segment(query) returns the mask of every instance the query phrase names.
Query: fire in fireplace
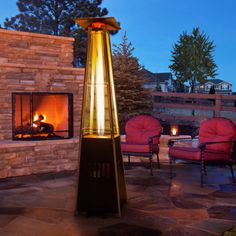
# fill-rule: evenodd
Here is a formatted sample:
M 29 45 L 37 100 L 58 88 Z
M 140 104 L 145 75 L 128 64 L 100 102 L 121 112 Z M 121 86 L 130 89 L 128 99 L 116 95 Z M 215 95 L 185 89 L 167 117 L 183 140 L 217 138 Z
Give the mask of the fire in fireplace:
M 56 139 L 62 139 L 69 138 L 73 137 L 73 94 L 67 93 L 13 93 L 12 96 L 13 120 L 12 124 L 13 128 L 13 140 L 33 140 Z

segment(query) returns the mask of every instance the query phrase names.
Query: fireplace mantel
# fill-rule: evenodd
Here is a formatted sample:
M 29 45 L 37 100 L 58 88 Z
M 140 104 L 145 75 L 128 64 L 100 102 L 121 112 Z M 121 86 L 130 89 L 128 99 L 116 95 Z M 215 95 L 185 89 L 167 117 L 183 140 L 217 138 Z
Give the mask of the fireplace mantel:
M 78 144 L 79 142 L 79 137 L 74 137 L 70 139 L 66 139 L 60 140 L 61 139 L 55 140 L 49 140 L 37 141 L 39 140 L 33 141 L 23 141 L 5 140 L 1 140 L 0 143 L 0 150 L 6 148 L 13 148 L 29 146 L 30 147 L 38 146 L 51 145 L 69 144 L 73 143 Z

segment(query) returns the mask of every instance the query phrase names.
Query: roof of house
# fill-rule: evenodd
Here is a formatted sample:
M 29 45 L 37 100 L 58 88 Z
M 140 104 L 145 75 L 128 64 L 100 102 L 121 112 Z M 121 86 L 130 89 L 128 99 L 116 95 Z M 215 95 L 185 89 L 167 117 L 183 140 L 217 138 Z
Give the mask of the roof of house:
M 148 70 L 144 69 L 144 72 L 149 80 L 149 82 L 153 83 L 156 82 L 165 82 L 167 80 L 172 79 L 172 74 L 170 72 L 162 73 L 153 73 Z
M 224 83 L 232 84 L 226 81 L 224 81 L 220 79 L 209 79 L 206 83 L 211 82 L 209 83 L 218 84 L 225 82 Z

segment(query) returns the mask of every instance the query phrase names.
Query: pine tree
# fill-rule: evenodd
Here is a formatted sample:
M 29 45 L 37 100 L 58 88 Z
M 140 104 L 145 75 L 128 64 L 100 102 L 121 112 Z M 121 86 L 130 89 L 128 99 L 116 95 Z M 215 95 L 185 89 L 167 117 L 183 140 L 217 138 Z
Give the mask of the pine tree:
M 213 84 L 210 88 L 209 93 L 210 94 L 215 94 L 215 89 Z
M 14 30 L 47 34 L 74 37 L 75 39 L 75 49 L 74 58 L 75 63 L 79 66 L 84 66 L 86 61 L 87 33 L 86 31 L 82 29 L 75 23 L 74 19 L 82 17 L 97 17 L 104 16 L 108 14 L 107 8 L 101 8 L 102 0 L 18 0 L 17 5 L 20 13 L 15 16 L 5 20 L 4 24 L 5 28 Z
M 132 116 L 139 114 L 149 113 L 151 112 L 152 104 L 151 94 L 150 90 L 144 88 L 144 84 L 146 81 L 144 77 L 143 67 L 139 63 L 138 58 L 134 57 L 133 54 L 134 48 L 130 42 L 129 43 L 126 34 L 123 37 L 123 41 L 118 45 L 114 45 L 113 54 L 113 68 L 115 85 L 118 110 L 119 117 L 121 124 L 121 128 L 122 130 L 125 121 Z
M 210 94 L 215 94 L 215 89 L 213 84 L 210 88 L 209 93 Z M 211 100 L 212 105 L 215 105 L 215 99 L 209 99 L 210 102 Z
M 213 41 L 209 41 L 209 38 L 203 33 L 201 33 L 199 28 L 194 28 L 191 35 L 189 35 L 186 33 L 181 34 L 178 42 L 174 46 L 172 52 L 172 60 L 171 58 L 172 63 L 169 67 L 175 74 L 178 81 L 183 83 L 188 81 L 191 87 L 191 92 L 195 92 L 195 87 L 197 82 L 204 84 L 207 80 L 208 76 L 213 78 L 217 75 L 216 72 L 217 66 L 214 61 L 212 54 L 215 48 Z
M 175 88 L 177 93 L 184 93 L 186 91 L 185 86 L 183 82 L 178 80 L 175 80 Z

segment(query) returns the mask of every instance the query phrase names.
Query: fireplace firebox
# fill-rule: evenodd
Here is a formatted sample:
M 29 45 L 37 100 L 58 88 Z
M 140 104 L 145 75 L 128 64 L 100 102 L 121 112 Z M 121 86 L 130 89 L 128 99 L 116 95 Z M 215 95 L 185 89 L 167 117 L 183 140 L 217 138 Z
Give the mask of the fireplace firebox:
M 36 140 L 59 139 L 65 139 L 73 137 L 73 94 L 69 93 L 12 93 L 12 109 L 13 113 L 12 120 L 12 131 L 13 140 Z

